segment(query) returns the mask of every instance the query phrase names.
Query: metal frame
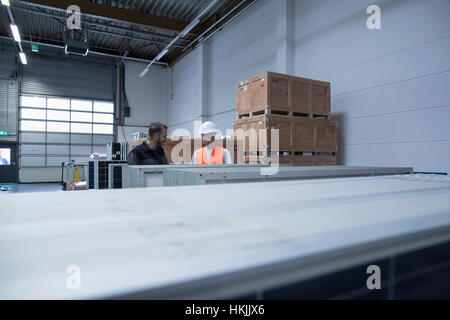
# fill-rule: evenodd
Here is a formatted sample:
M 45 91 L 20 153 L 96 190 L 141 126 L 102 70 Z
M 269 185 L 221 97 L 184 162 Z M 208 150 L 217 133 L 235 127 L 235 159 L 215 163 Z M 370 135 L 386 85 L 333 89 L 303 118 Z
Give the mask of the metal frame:
M 179 20 L 162 17 L 150 14 L 146 14 L 117 7 L 110 6 L 102 4 L 88 2 L 77 0 L 15 0 L 15 2 L 21 3 L 27 5 L 41 7 L 59 11 L 66 12 L 67 7 L 71 5 L 76 5 L 80 7 L 82 16 L 123 23 L 142 25 L 142 26 L 165 30 L 173 32 L 180 32 L 187 24 L 186 22 Z M 190 33 L 193 34 L 198 33 L 199 29 L 195 29 Z
M 262 175 L 259 168 L 248 168 L 244 167 L 232 168 L 215 168 L 213 167 L 205 169 L 197 168 L 191 168 L 166 170 L 164 173 L 164 186 L 198 185 L 207 184 L 234 183 L 276 181 L 293 180 L 335 178 L 373 176 L 384 175 L 413 174 L 413 168 L 407 167 L 362 167 L 340 166 L 300 167 L 282 167 L 280 166 L 277 173 L 273 175 Z
M 123 168 L 127 166 L 127 164 L 109 164 L 108 167 L 108 189 L 114 189 L 114 181 L 116 177 L 114 175 L 114 168 L 121 167 L 122 167 L 122 171 L 123 173 Z M 123 182 L 122 173 L 120 177 L 120 179 L 122 180 L 122 184 Z
M 226 170 L 228 168 L 255 168 L 268 167 L 268 165 L 260 164 L 240 164 L 206 165 L 179 164 L 181 165 L 164 165 L 142 166 L 127 166 L 122 169 L 122 188 L 134 188 L 157 187 L 164 186 L 164 172 L 178 169 L 182 170 L 190 168 L 205 171 L 213 168 Z M 280 165 L 284 167 L 288 165 Z

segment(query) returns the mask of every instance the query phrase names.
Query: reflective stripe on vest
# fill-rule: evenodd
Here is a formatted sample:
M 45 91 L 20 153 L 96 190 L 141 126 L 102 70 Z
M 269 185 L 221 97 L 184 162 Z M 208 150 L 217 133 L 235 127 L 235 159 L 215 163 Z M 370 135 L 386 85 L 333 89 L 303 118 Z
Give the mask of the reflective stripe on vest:
M 210 156 L 209 163 L 208 163 L 207 158 L 206 151 L 206 147 L 202 147 L 201 149 L 198 149 L 196 157 L 196 164 L 219 164 L 223 164 L 224 163 L 223 158 L 224 160 L 224 148 L 219 146 L 216 146 L 212 151 Z

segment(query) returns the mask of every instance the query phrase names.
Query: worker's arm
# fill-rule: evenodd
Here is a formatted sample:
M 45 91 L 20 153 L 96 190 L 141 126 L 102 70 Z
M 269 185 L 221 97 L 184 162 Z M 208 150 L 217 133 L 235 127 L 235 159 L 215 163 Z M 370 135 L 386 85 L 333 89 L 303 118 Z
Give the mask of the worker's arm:
M 163 158 L 162 163 L 164 165 L 168 165 L 169 163 L 166 155 L 164 149 L 162 149 L 163 154 Z
M 224 164 L 232 164 L 231 156 L 229 151 L 226 149 L 224 149 Z
M 139 162 L 134 152 L 129 152 L 128 156 L 127 157 L 127 161 L 128 165 L 139 165 Z

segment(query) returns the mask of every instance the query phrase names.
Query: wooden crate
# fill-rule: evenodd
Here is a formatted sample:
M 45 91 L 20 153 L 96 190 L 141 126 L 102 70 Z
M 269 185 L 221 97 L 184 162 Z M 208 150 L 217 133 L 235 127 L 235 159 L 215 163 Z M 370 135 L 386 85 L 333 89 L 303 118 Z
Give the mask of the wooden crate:
M 316 119 L 296 117 L 289 117 L 269 115 L 262 115 L 249 118 L 234 120 L 234 130 L 235 138 L 241 140 L 245 141 L 245 151 L 262 151 L 261 147 L 267 144 L 267 150 L 271 151 L 270 129 L 279 129 L 279 147 L 278 151 L 296 152 L 328 152 L 335 153 L 337 150 L 337 125 L 336 121 L 324 119 Z M 238 129 L 242 129 L 246 136 L 239 135 Z M 263 137 L 259 137 L 259 130 L 263 130 Z M 251 135 L 251 129 L 254 129 L 255 134 Z
M 165 153 L 169 163 L 172 164 L 175 162 L 172 159 L 172 151 L 178 151 L 178 155 L 180 156 L 181 161 L 176 164 L 184 163 L 191 163 L 192 158 L 195 148 L 201 147 L 201 139 L 191 139 L 175 140 L 167 139 L 163 146 Z M 242 141 L 234 140 L 233 147 L 232 149 L 228 148 L 229 153 L 230 152 L 233 163 L 238 163 L 238 154 L 237 152 L 239 144 L 242 144 Z M 142 143 L 144 141 L 148 138 L 142 138 L 144 139 L 132 140 L 131 145 L 131 150 Z M 227 140 L 218 140 L 217 143 L 227 149 Z M 184 150 L 189 150 L 189 143 L 190 145 L 190 154 L 184 154 Z M 241 154 L 240 163 L 243 163 L 243 155 Z
M 238 117 L 245 116 L 255 116 L 263 113 L 268 114 L 285 114 L 314 117 L 322 115 L 329 115 L 330 111 L 330 83 L 321 81 L 297 77 L 271 72 L 265 72 L 237 84 L 237 111 Z

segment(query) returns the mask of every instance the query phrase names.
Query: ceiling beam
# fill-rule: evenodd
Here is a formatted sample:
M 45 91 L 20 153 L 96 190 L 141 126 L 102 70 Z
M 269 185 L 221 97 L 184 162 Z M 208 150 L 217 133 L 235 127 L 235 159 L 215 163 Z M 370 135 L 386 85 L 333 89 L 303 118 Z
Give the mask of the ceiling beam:
M 242 0 L 232 0 L 223 8 L 207 20 L 201 24 L 202 30 L 206 30 L 215 23 L 223 17 L 234 8 L 242 2 Z M 191 46 L 190 48 L 184 51 L 178 47 L 170 53 L 163 61 L 166 62 L 171 66 L 175 64 L 188 54 L 194 50 L 196 46 Z M 248 0 L 233 12 L 230 14 L 214 27 L 206 33 L 203 37 L 206 37 L 212 33 L 219 29 L 230 20 L 238 14 L 255 0 Z
M 24 37 L 23 42 L 27 43 L 28 46 L 31 43 L 35 43 L 45 47 L 49 46 L 58 49 L 58 48 L 63 49 L 65 44 L 58 40 L 48 39 L 42 39 L 38 37 L 34 37 L 30 38 Z M 123 57 L 122 53 L 116 50 L 110 48 L 94 47 L 94 51 L 90 50 L 89 55 L 105 55 L 109 56 L 113 58 L 119 59 Z M 142 57 L 131 51 L 124 59 L 139 61 L 148 63 L 152 61 L 146 57 Z M 3 41 L 9 41 L 15 43 L 14 39 L 8 34 L 4 34 L 0 32 L 0 43 Z M 165 63 L 161 62 L 156 62 L 156 64 L 165 65 Z M 148 47 L 153 44 L 147 44 Z M 59 52 L 63 52 L 62 50 Z
M 189 24 L 183 21 L 149 14 L 141 13 L 134 11 L 80 0 L 15 0 L 15 2 L 35 6 L 64 11 L 71 5 L 76 5 L 80 7 L 82 14 L 98 18 L 105 18 L 111 20 L 149 27 L 164 30 L 175 32 L 180 32 Z M 190 34 L 193 35 L 200 34 L 202 30 L 202 27 L 195 27 Z

